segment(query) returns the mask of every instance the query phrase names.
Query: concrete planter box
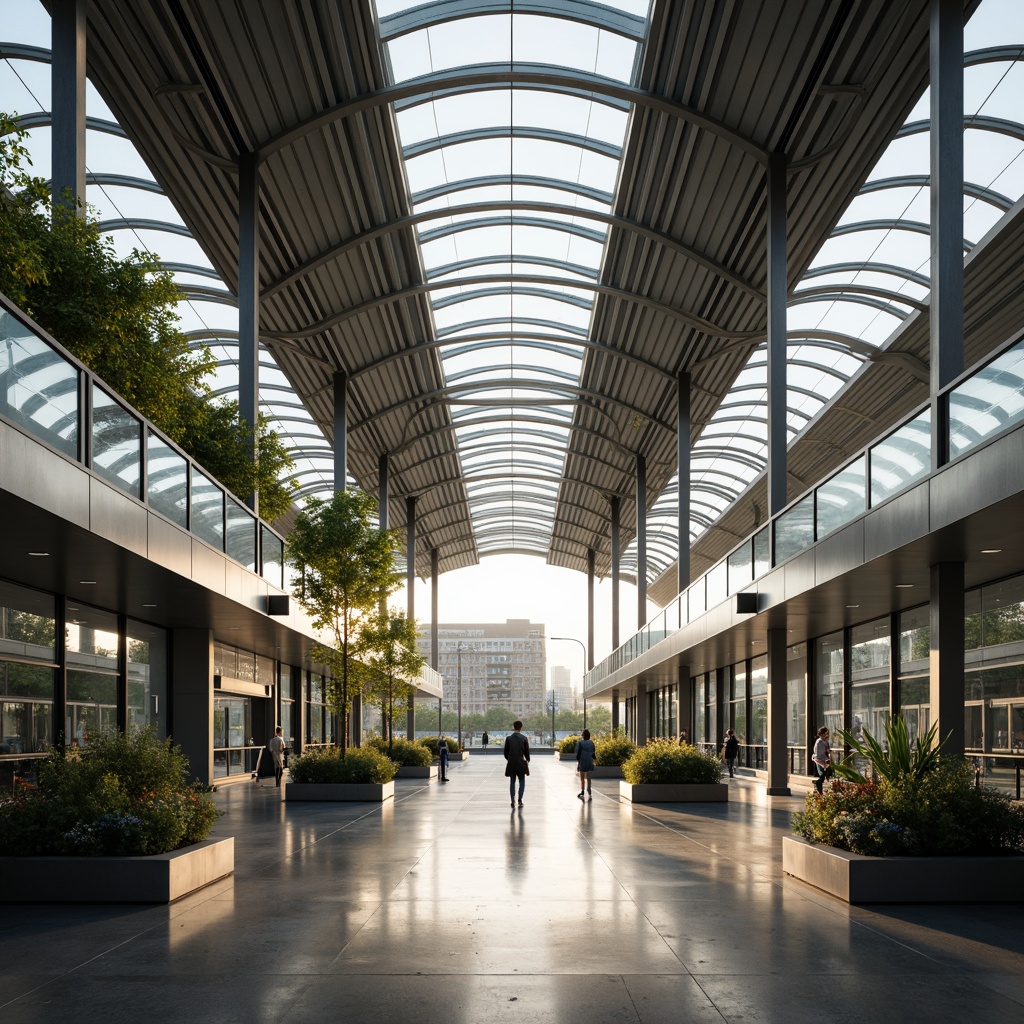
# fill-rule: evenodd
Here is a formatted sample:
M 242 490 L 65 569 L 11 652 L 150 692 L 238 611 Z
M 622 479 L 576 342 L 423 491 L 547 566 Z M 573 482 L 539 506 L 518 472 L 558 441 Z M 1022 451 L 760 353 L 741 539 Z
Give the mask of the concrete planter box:
M 623 780 L 623 775 L 622 770 L 620 766 L 596 766 L 591 774 L 593 779 L 614 779 Z
M 560 761 L 568 763 L 575 763 L 575 752 L 571 753 L 563 753 L 556 750 L 554 753 L 554 758 L 556 761 Z
M 438 774 L 438 767 L 434 765 L 426 766 L 403 766 L 399 768 L 396 778 L 406 778 L 427 779 L 436 778 Z
M 285 801 L 329 801 L 352 802 L 374 802 L 381 803 L 394 797 L 394 781 L 382 784 L 364 783 L 289 783 L 285 788 Z
M 728 786 L 722 783 L 712 784 L 632 784 L 621 780 L 619 787 L 620 797 L 634 803 L 720 802 L 726 802 L 728 798 Z
M 152 856 L 68 857 L 0 857 L 0 903 L 148 903 L 167 904 L 234 872 L 234 838 L 218 840 L 209 840 L 172 852 Z
M 786 836 L 783 840 L 783 871 L 849 903 L 993 903 L 1024 902 L 1024 856 L 977 857 L 869 857 L 809 842 L 800 837 Z

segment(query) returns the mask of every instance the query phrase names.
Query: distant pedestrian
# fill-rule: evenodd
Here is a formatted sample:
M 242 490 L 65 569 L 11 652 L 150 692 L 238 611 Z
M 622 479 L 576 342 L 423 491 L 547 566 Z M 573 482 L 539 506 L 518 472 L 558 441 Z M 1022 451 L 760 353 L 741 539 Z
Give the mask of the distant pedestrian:
M 739 748 L 739 744 L 733 729 L 728 729 L 726 733 L 723 750 L 723 754 L 728 769 L 729 777 L 734 777 L 734 770 Z
M 489 734 L 487 730 L 484 730 L 482 737 L 482 746 L 486 748 L 489 744 Z
M 282 780 L 284 765 L 284 755 L 286 747 L 283 738 L 281 725 L 275 728 L 275 735 L 269 740 L 268 747 L 272 756 L 274 768 L 276 786 L 280 788 Z
M 827 727 L 822 727 L 818 731 L 812 754 L 812 758 L 817 774 L 814 784 L 819 794 L 823 794 L 823 784 L 825 780 L 832 777 L 833 771 L 831 760 L 831 749 L 829 741 L 829 731 Z
M 579 799 L 584 800 L 584 790 L 586 790 L 587 799 L 592 799 L 591 777 L 595 766 L 595 757 L 596 749 L 595 744 L 588 729 L 584 729 L 581 738 L 576 744 L 575 754 L 577 763 L 581 789 L 578 795 Z
M 437 748 L 438 753 L 440 782 L 445 783 L 448 781 L 447 774 L 449 759 L 449 749 L 445 737 L 441 736 L 438 741 Z
M 680 731 L 678 737 L 678 744 L 681 746 L 688 744 L 688 736 L 687 731 L 684 729 Z
M 529 768 L 530 752 L 528 739 L 522 732 L 523 725 L 522 721 L 516 720 L 513 724 L 514 732 L 506 737 L 503 751 L 506 761 L 505 776 L 509 778 L 509 786 L 511 805 L 514 810 L 516 806 L 516 781 L 518 778 L 518 806 L 522 808 L 526 777 L 530 774 Z

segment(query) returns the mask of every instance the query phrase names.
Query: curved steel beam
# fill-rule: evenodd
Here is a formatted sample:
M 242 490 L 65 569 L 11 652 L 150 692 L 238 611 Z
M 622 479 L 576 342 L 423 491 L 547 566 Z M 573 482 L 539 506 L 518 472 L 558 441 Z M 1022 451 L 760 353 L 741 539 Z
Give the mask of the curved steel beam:
M 557 191 L 564 191 L 610 206 L 614 201 L 614 194 L 585 184 L 541 175 L 499 174 L 495 175 L 483 175 L 451 182 L 445 182 L 410 194 L 410 201 L 413 206 L 462 191 L 469 191 L 479 188 L 499 186 L 521 186 L 547 188 Z
M 892 302 L 900 303 L 922 311 L 928 308 L 928 303 L 896 291 L 873 286 L 844 282 L 800 288 L 790 294 L 789 304 L 795 305 L 838 295 L 850 294 L 850 301 L 858 301 L 858 297 L 864 296 L 885 298 Z
M 964 130 L 972 129 L 986 131 L 1006 135 L 1024 143 L 1024 125 L 1000 118 L 979 114 L 967 114 L 964 119 Z M 896 134 L 895 138 L 902 138 L 930 131 L 930 119 L 905 123 Z
M 538 275 L 482 275 L 462 279 L 458 286 L 469 286 L 503 283 L 547 284 L 590 291 L 649 308 L 709 336 L 724 340 L 749 340 L 764 336 L 764 332 L 730 331 L 693 314 L 683 312 L 668 304 L 623 289 L 597 282 L 589 284 L 571 280 Z M 310 326 L 283 331 L 261 331 L 261 336 L 273 339 L 296 339 L 309 338 L 328 331 L 365 312 L 439 289 L 457 287 L 449 282 L 427 282 L 413 284 L 381 296 L 370 299 L 328 317 Z M 573 301 L 571 296 L 552 296 L 560 301 Z M 466 296 L 460 296 L 450 301 L 465 301 Z
M 902 188 L 930 188 L 930 175 L 923 174 L 886 177 L 865 183 L 858 192 L 859 196 L 881 191 Z M 1012 208 L 1014 202 L 1006 196 L 980 184 L 963 181 L 963 192 L 972 197 L 991 204 L 1004 212 Z
M 380 39 L 385 42 L 405 34 L 460 19 L 491 15 L 526 14 L 563 19 L 611 32 L 639 42 L 645 38 L 647 23 L 644 18 L 585 0 L 515 0 L 514 7 L 510 0 L 434 0 L 406 11 L 387 16 L 379 20 Z
M 127 135 L 123 128 L 115 122 L 93 116 L 87 116 L 85 120 L 86 129 L 126 139 Z M 18 116 L 15 126 L 20 129 L 27 129 L 52 126 L 52 114 L 48 111 L 36 111 Z
M 482 275 L 464 278 L 457 282 L 441 281 L 427 283 L 427 290 L 457 289 L 481 281 L 495 281 L 494 286 L 480 288 L 467 292 L 459 292 L 431 300 L 432 309 L 442 309 L 477 299 L 493 297 L 528 296 L 561 302 L 590 310 L 594 299 L 546 289 L 539 286 L 540 281 L 550 282 L 562 287 L 574 287 L 584 290 L 597 290 L 600 286 L 595 282 L 575 282 L 568 279 L 523 274 L 519 275 Z M 529 287 L 522 287 L 522 283 L 527 283 Z
M 835 263 L 807 270 L 803 275 L 803 279 L 811 279 L 832 274 L 855 273 L 874 273 L 895 276 L 926 288 L 930 287 L 930 280 L 928 276 L 904 267 L 892 264 L 866 262 L 849 262 Z
M 265 286 L 261 292 L 261 298 L 268 298 L 302 278 L 351 251 L 386 235 L 435 220 L 446 220 L 471 214 L 502 213 L 502 217 L 463 221 L 420 233 L 420 241 L 424 242 L 462 231 L 489 226 L 533 226 L 569 232 L 603 243 L 606 235 L 575 224 L 543 219 L 516 218 L 515 211 L 525 211 L 563 215 L 568 221 L 577 218 L 588 219 L 644 237 L 688 259 L 762 303 L 766 302 L 765 294 L 751 283 L 711 258 L 665 234 L 629 218 L 601 211 L 582 209 L 566 204 L 517 200 L 479 202 L 409 214 L 355 235 L 329 248 Z
M 97 228 L 100 233 L 107 233 L 119 230 L 152 230 L 192 238 L 190 231 L 184 224 L 178 225 L 171 222 L 152 219 L 128 217 L 129 218 L 114 218 L 98 222 Z
M 891 315 L 899 320 L 904 320 L 910 314 L 900 309 L 891 303 L 865 295 L 855 293 L 844 285 L 838 289 L 824 288 L 808 290 L 791 294 L 788 305 L 795 306 L 823 301 L 830 302 L 848 302 L 865 305 Z M 921 304 L 907 301 L 906 304 L 923 308 Z
M 494 65 L 473 65 L 423 76 L 349 99 L 326 109 L 266 140 L 255 151 L 257 164 L 308 135 L 356 114 L 412 97 L 422 97 L 425 102 L 442 90 L 474 91 L 481 86 L 529 86 L 571 89 L 613 98 L 680 120 L 713 134 L 767 166 L 768 153 L 765 147 L 698 109 L 604 76 L 544 64 L 513 62 Z
M 526 254 L 495 254 L 461 260 L 429 269 L 425 275 L 427 280 L 434 280 L 444 275 L 453 274 L 476 267 L 504 264 L 519 264 L 552 267 L 570 273 L 575 273 L 588 280 L 597 280 L 599 272 L 597 268 L 571 262 L 560 258 Z M 451 282 L 454 286 L 462 283 L 456 280 Z
M 558 143 L 618 161 L 622 155 L 622 147 L 591 137 L 554 129 L 531 126 L 487 126 L 467 129 L 442 136 L 432 137 L 403 147 L 401 152 L 404 159 L 409 160 L 452 146 L 497 139 L 528 139 Z
M 829 238 L 871 230 L 904 230 L 930 236 L 930 224 L 898 218 L 880 218 L 837 225 L 830 234 Z M 964 252 L 970 252 L 975 245 L 965 238 L 963 242 Z

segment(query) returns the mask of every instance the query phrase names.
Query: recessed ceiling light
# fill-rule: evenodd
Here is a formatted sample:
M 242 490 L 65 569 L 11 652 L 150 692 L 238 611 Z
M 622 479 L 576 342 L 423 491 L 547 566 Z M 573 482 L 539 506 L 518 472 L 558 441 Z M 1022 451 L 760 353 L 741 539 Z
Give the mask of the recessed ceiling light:
M 860 607 L 860 605 L 858 604 L 848 604 L 847 603 L 846 608 L 851 609 L 855 609 Z
M 95 585 L 97 581 L 93 580 L 80 580 L 79 583 L 81 585 Z
M 28 554 L 31 557 L 49 557 L 50 553 L 45 551 L 29 551 Z
M 1001 553 L 1002 549 L 982 549 L 981 552 L 983 554 L 994 554 Z
M 898 589 L 909 589 L 915 586 L 912 584 L 897 584 L 896 587 Z
M 153 603 L 143 603 L 142 607 L 149 608 L 153 608 L 157 607 L 157 604 Z

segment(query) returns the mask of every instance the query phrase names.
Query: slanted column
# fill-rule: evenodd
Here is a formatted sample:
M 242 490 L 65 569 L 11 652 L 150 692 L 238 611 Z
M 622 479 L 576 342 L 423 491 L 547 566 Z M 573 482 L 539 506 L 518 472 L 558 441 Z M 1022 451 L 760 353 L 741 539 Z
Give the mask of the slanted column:
M 637 628 L 641 630 L 647 621 L 647 583 L 646 579 L 647 565 L 646 526 L 647 496 L 647 473 L 645 456 L 638 453 L 636 457 L 636 538 L 637 560 Z
M 52 165 L 51 194 L 54 211 L 62 203 L 76 209 L 78 216 L 85 217 L 86 170 L 86 0 L 54 0 L 51 4 L 51 159 Z
M 787 209 L 786 156 L 781 153 L 771 153 L 768 162 L 767 297 L 768 322 L 767 331 L 767 481 L 769 515 L 775 515 L 785 507 L 787 499 L 787 418 L 786 413 L 787 363 Z
M 964 359 L 963 142 L 964 115 L 963 96 L 963 4 L 952 0 L 932 0 L 930 35 L 930 184 L 931 240 L 929 321 L 930 329 L 930 386 L 932 409 L 932 469 L 937 469 L 948 462 L 948 419 L 945 407 L 939 401 L 939 392 L 962 372 Z
M 938 723 L 938 739 L 949 738 L 942 750 L 945 755 L 963 755 L 965 748 L 965 728 L 964 705 L 965 681 L 964 663 L 965 629 L 964 563 L 960 562 L 937 563 L 930 567 L 930 649 L 929 666 L 931 723 Z
M 239 418 L 252 432 L 250 456 L 254 462 L 257 456 L 257 425 L 259 405 L 259 167 L 255 153 L 245 153 L 239 159 L 239 272 L 238 295 L 239 313 L 238 386 Z M 254 492 L 246 497 L 246 504 L 258 514 L 258 494 Z
M 688 587 L 690 580 L 690 539 L 689 535 L 690 511 L 691 418 L 690 389 L 691 385 L 690 374 L 686 371 L 678 373 L 677 392 L 677 475 L 678 483 L 677 506 L 678 530 L 677 575 L 677 593 L 681 593 Z
M 347 374 L 343 371 L 336 371 L 333 375 L 334 415 L 334 493 L 344 492 L 347 488 Z
M 788 713 L 787 688 L 787 630 L 782 628 L 772 628 L 767 631 L 768 682 L 767 687 L 767 795 L 791 795 L 788 783 L 787 717 Z

